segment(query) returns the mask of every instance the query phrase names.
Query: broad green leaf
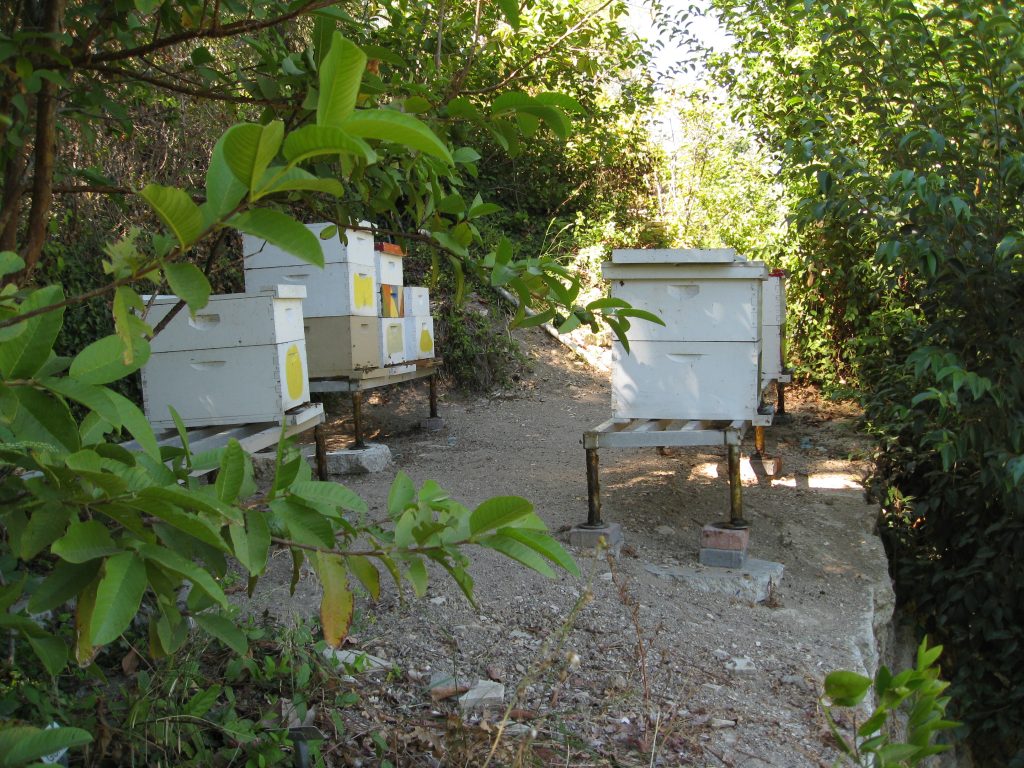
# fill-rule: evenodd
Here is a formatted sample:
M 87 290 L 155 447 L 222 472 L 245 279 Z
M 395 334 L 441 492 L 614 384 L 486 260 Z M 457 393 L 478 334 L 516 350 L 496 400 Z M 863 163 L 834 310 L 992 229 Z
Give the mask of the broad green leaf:
M 555 578 L 555 574 L 546 561 L 536 551 L 517 540 L 501 534 L 496 534 L 476 540 L 480 545 L 493 549 L 513 559 L 531 569 L 549 578 Z
M 335 546 L 334 531 L 329 520 L 318 512 L 305 505 L 299 504 L 286 499 L 277 499 L 270 505 L 273 512 L 280 517 L 288 531 L 291 538 L 302 544 L 331 548 Z
M 0 254 L 0 277 L 18 272 L 25 268 L 25 262 L 18 254 L 13 251 L 2 251 Z
M 428 576 L 423 558 L 415 557 L 409 562 L 406 575 L 413 587 L 414 593 L 417 598 L 422 598 L 427 593 Z
M 62 504 L 55 502 L 48 502 L 32 510 L 28 517 L 28 522 L 18 538 L 17 547 L 15 552 L 19 558 L 26 562 L 30 562 L 43 550 L 49 547 L 59 538 L 64 535 L 70 518 L 70 509 Z
M 848 671 L 839 670 L 831 673 L 825 679 L 824 688 L 825 694 L 836 706 L 849 707 L 855 706 L 861 702 L 871 685 L 871 680 L 863 675 Z
M 366 56 L 358 46 L 342 36 L 340 32 L 334 32 L 330 49 L 320 65 L 318 98 L 316 113 L 316 123 L 321 126 L 338 127 L 351 115 L 355 107 L 363 72 L 366 62 Z
M 49 444 L 54 450 L 73 452 L 80 448 L 80 437 L 77 425 L 70 411 L 64 402 L 41 391 L 25 387 L 16 387 L 11 390 L 18 405 L 11 421 L 11 428 L 20 440 Z
M 269 209 L 256 209 L 234 216 L 228 223 L 243 233 L 261 238 L 306 262 L 322 268 L 324 264 L 323 254 L 319 240 L 309 229 L 291 217 L 278 211 Z
M 409 113 L 424 113 L 429 111 L 434 107 L 431 101 L 421 96 L 410 96 L 402 102 L 403 110 Z
M 246 524 L 244 528 L 238 525 L 229 526 L 229 531 L 235 556 L 251 575 L 256 576 L 261 575 L 265 570 L 268 560 L 271 535 L 263 512 L 259 510 L 247 510 L 246 515 Z
M 416 489 L 411 479 L 403 472 L 399 470 L 390 488 L 387 501 L 387 508 L 389 516 L 394 519 L 403 513 L 407 508 L 415 503 L 416 497 Z
M 220 684 L 215 684 L 203 691 L 191 696 L 184 705 L 182 714 L 196 718 L 200 718 L 208 712 L 215 704 L 220 695 L 222 688 Z M 198 623 L 205 629 L 205 625 L 202 614 L 195 616 Z M 240 654 L 244 654 L 248 644 L 243 643 L 243 651 L 235 651 Z
M 74 656 L 81 667 L 86 667 L 91 664 L 98 651 L 91 641 L 91 621 L 96 600 L 97 588 L 99 580 L 98 576 L 93 581 L 86 584 L 77 595 L 75 607 L 75 633 Z
M 211 523 L 205 518 L 193 512 L 184 510 L 170 502 L 148 498 L 138 497 L 131 502 L 131 506 L 148 515 L 158 518 L 174 528 L 212 547 L 226 551 L 228 546 L 221 537 L 219 527 Z
M 534 98 L 521 91 L 508 91 L 501 94 L 492 101 L 491 108 L 492 114 L 497 115 L 531 106 L 535 104 Z
M 375 139 L 400 144 L 440 159 L 450 165 L 455 164 L 447 147 L 427 125 L 411 115 L 390 110 L 376 109 L 356 111 L 340 124 L 348 134 L 367 139 Z
M 925 637 L 918 648 L 917 653 L 916 666 L 917 670 L 922 671 L 933 665 L 941 655 L 943 650 L 943 645 L 934 646 L 929 649 L 927 636 Z
M 116 335 L 109 335 L 89 344 L 72 361 L 69 371 L 71 377 L 85 384 L 94 385 L 102 385 L 122 379 L 139 369 L 148 361 L 150 354 L 150 344 L 144 339 L 134 336 L 132 340 L 131 365 L 125 363 L 125 348 L 122 339 Z
M 464 164 L 475 163 L 481 159 L 481 154 L 471 147 L 461 147 L 453 152 L 453 159 L 456 164 Z
M 226 617 L 213 613 L 198 613 L 193 617 L 202 629 L 222 642 L 239 655 L 244 655 L 248 650 L 248 645 L 246 635 L 236 624 Z
M 222 453 L 219 470 L 215 483 L 216 492 L 219 499 L 226 504 L 232 504 L 236 501 L 245 476 L 245 453 L 237 439 L 231 438 Z
M 160 451 L 150 424 L 141 411 L 134 403 L 119 393 L 112 390 L 107 391 L 118 412 L 122 426 L 132 435 L 145 454 L 156 461 L 160 461 Z
M 279 119 L 265 125 L 247 123 L 234 126 L 226 132 L 223 138 L 223 149 L 225 161 L 237 180 L 245 186 L 251 194 L 255 193 L 257 186 L 269 164 L 276 156 L 281 146 L 284 135 L 284 125 Z
M 359 158 L 368 164 L 377 162 L 377 154 L 364 140 L 351 135 L 341 128 L 313 125 L 308 125 L 289 133 L 284 142 L 284 155 L 290 166 L 311 158 L 328 155 L 338 155 Z
M 211 221 L 218 220 L 234 210 L 246 195 L 247 187 L 236 177 L 226 159 L 224 150 L 224 146 L 227 136 L 227 131 L 218 141 L 214 148 L 206 176 L 206 205 L 211 214 Z
M 87 744 L 93 740 L 89 733 L 77 728 L 65 727 L 45 729 L 30 726 L 6 725 L 0 728 L 0 766 L 16 767 L 38 762 L 42 758 L 58 752 Z
M 379 572 L 377 568 L 370 559 L 364 556 L 353 555 L 345 558 L 345 562 L 350 572 L 354 574 L 370 595 L 375 600 L 379 599 L 380 591 L 380 581 Z
M 473 511 L 470 520 L 470 533 L 475 536 L 480 533 L 509 525 L 531 513 L 533 509 L 532 504 L 524 498 L 511 496 L 501 496 L 492 498 L 484 502 Z
M 171 230 L 178 241 L 182 250 L 186 250 L 200 238 L 204 228 L 204 221 L 202 213 L 199 208 L 183 190 L 150 183 L 138 193 L 150 206 L 167 227 Z
M 445 108 L 449 117 L 466 119 L 475 122 L 481 122 L 483 117 L 475 105 L 467 97 L 457 97 L 449 102 Z
M 53 345 L 62 327 L 64 311 L 62 307 L 24 321 L 23 329 L 14 336 L 0 343 L 0 370 L 5 380 L 31 378 L 49 359 Z M 64 297 L 62 289 L 59 285 L 51 285 L 35 291 L 28 296 L 19 308 L 19 314 L 35 311 L 62 301 Z M 21 327 L 20 322 L 16 327 Z
M 451 235 L 447 232 L 441 231 L 432 231 L 431 235 L 441 246 L 458 255 L 464 257 L 468 256 L 468 249 Z
M 347 635 L 351 624 L 354 608 L 353 594 L 348 586 L 346 569 L 340 556 L 317 551 L 315 561 L 319 578 L 323 588 L 323 594 L 320 611 L 322 629 L 325 640 L 329 646 L 335 648 L 339 646 Z
M 222 607 L 226 608 L 228 604 L 226 597 L 221 588 L 207 570 L 197 565 L 176 552 L 163 547 L 144 543 L 137 546 L 137 550 L 140 556 L 146 560 L 152 561 L 192 581 L 193 585 L 203 590 Z
M 341 182 L 334 178 L 320 178 L 300 168 L 294 167 L 273 166 L 266 171 L 258 187 L 259 196 L 291 191 L 298 191 L 319 192 L 342 198 L 345 194 L 345 189 Z
M 518 30 L 520 26 L 520 16 L 518 0 L 495 0 L 501 10 L 508 24 L 514 29 Z
M 548 534 L 540 531 L 515 527 L 502 527 L 496 532 L 502 535 L 516 540 L 533 550 L 573 575 L 578 577 L 581 575 L 578 566 L 572 558 L 558 542 Z
M 368 509 L 366 502 L 357 494 L 342 485 L 333 482 L 319 481 L 298 481 L 293 483 L 288 490 L 293 495 L 311 502 L 328 504 L 359 513 L 365 513 Z
M 163 271 L 173 292 L 187 303 L 189 308 L 193 313 L 207 305 L 211 291 L 211 286 L 206 276 L 196 265 L 189 263 L 172 263 L 164 265 Z
M 47 634 L 39 637 L 30 636 L 26 638 L 34 652 L 51 676 L 55 676 L 65 669 L 68 659 L 68 648 L 64 641 L 55 636 Z
M 557 107 L 566 112 L 573 113 L 583 113 L 585 110 L 579 101 L 567 94 L 556 92 L 544 92 L 537 94 L 533 97 L 536 103 L 543 105 L 548 105 Z
M 461 195 L 457 193 L 453 193 L 437 202 L 437 210 L 442 213 L 451 214 L 460 214 L 466 212 L 466 204 Z
M 29 611 L 39 613 L 59 607 L 79 593 L 83 586 L 92 582 L 98 572 L 101 563 L 99 558 L 80 563 L 73 563 L 62 559 L 58 560 L 50 573 L 42 582 L 30 598 L 28 604 Z M 103 550 L 103 555 L 118 551 L 111 546 Z
M 150 498 L 166 501 L 187 509 L 192 509 L 223 518 L 224 520 L 242 524 L 244 520 L 241 511 L 229 505 L 224 504 L 214 497 L 208 496 L 197 490 L 186 489 L 173 485 L 159 487 L 153 486 L 144 488 L 138 493 L 141 498 Z
M 324 59 L 330 49 L 334 33 L 337 29 L 337 23 L 334 19 L 324 16 L 318 16 L 314 21 L 312 40 L 313 52 L 313 59 L 317 69 L 319 70 Z
M 124 552 L 107 558 L 102 569 L 90 625 L 90 641 L 95 646 L 108 644 L 121 635 L 138 611 L 147 583 L 145 567 L 141 559 L 131 552 Z

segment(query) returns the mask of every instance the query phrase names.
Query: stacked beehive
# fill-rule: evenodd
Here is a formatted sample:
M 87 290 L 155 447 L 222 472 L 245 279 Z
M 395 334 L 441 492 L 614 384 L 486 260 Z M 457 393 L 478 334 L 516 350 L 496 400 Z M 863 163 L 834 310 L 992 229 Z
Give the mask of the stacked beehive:
M 247 236 L 243 239 L 246 289 L 252 290 L 275 284 L 305 285 L 308 296 L 305 306 L 305 334 L 311 378 L 373 378 L 415 371 L 415 361 L 433 356 L 433 327 L 425 288 L 404 288 L 402 252 L 392 246 L 375 251 L 372 235 L 363 231 L 347 230 L 343 242 L 340 231 L 320 240 L 326 265 L 321 270 L 262 240 Z M 319 237 L 332 223 L 306 225 Z M 414 320 L 420 321 L 415 344 L 408 343 Z M 426 316 L 410 314 L 405 307 L 407 303 Z M 429 336 L 429 350 L 424 350 L 423 334 L 424 330 Z
M 272 422 L 280 421 L 282 413 L 309 401 L 309 389 L 303 326 L 303 300 L 306 290 L 301 286 L 276 286 L 264 292 L 211 296 L 207 306 L 193 316 L 186 310 L 178 312 L 151 342 L 152 355 L 141 373 L 146 417 L 157 428 L 174 428 L 169 409 L 173 405 L 186 427 Z M 152 302 L 146 319 L 155 328 L 179 301 L 177 296 L 157 296 Z
M 766 389 L 775 382 L 788 383 L 791 379 L 789 371 L 785 368 L 783 343 L 785 336 L 786 315 L 785 276 L 781 270 L 774 270 L 769 275 L 763 286 L 762 321 L 762 388 Z

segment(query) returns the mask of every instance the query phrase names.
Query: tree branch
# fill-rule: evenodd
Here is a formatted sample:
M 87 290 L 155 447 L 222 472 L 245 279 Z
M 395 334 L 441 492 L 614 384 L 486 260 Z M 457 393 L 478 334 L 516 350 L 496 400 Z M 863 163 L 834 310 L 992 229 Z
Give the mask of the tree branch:
M 275 106 L 288 106 L 289 102 L 282 100 L 273 100 L 222 93 L 207 89 L 195 88 L 146 75 L 123 67 L 83 64 L 80 69 L 86 70 L 123 79 L 134 80 L 147 83 L 164 90 L 198 98 L 241 104 L 249 104 Z
M 93 54 L 87 51 L 71 59 L 72 64 L 77 67 L 85 67 L 91 64 L 120 61 L 141 56 L 185 42 L 203 39 L 221 39 L 254 32 L 273 27 L 303 15 L 335 4 L 335 0 L 310 0 L 289 12 L 275 18 L 259 20 L 248 19 L 221 26 L 214 19 L 214 25 L 205 29 L 190 30 L 154 40 L 147 44 L 128 49 Z

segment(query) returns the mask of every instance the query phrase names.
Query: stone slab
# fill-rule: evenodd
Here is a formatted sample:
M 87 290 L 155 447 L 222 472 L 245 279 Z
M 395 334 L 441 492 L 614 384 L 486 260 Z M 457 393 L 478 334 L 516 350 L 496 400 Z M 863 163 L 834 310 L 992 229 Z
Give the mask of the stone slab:
M 708 547 L 701 547 L 699 554 L 699 561 L 703 566 L 721 568 L 737 569 L 742 568 L 746 560 L 746 549 L 724 549 Z
M 440 417 L 429 417 L 420 421 L 420 430 L 433 432 L 440 431 L 445 428 L 446 424 L 445 420 Z
M 784 566 L 779 563 L 749 558 L 741 569 L 664 566 L 653 564 L 644 564 L 644 570 L 662 579 L 679 581 L 694 589 L 706 593 L 719 594 L 755 603 L 764 602 L 778 586 L 783 576 Z
M 387 468 L 391 462 L 391 451 L 385 444 L 367 443 L 364 448 L 356 448 L 337 451 L 329 451 L 326 456 L 328 474 L 333 475 L 356 474 L 363 474 L 379 472 Z
M 598 546 L 603 537 L 604 545 L 613 555 L 617 555 L 624 542 L 621 525 L 617 523 L 607 523 L 599 528 L 589 528 L 585 526 L 576 526 L 569 530 L 569 544 L 580 549 L 593 549 Z
M 716 524 L 709 524 L 702 528 L 700 536 L 700 547 L 722 550 L 740 550 L 745 551 L 749 545 L 750 532 L 749 528 L 735 529 L 720 527 Z
M 491 709 L 501 709 L 504 705 L 504 698 L 505 688 L 503 684 L 488 680 L 479 680 L 472 688 L 458 699 L 461 710 L 466 713 L 476 711 Z

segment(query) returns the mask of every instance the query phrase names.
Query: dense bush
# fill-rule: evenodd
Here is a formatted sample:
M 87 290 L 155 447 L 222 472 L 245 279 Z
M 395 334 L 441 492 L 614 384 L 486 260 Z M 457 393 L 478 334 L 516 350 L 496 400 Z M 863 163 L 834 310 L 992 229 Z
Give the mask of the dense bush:
M 946 645 L 958 715 L 970 724 L 975 752 L 986 765 L 1024 765 L 1024 671 L 1010 660 L 1020 654 L 1024 610 L 1024 328 L 1019 321 L 1024 300 L 1024 121 L 1024 22 L 1019 7 L 968 0 L 954 4 L 924 4 L 906 0 L 873 0 L 855 5 L 808 2 L 785 6 L 718 2 L 738 46 L 717 71 L 743 102 L 745 115 L 777 157 L 783 182 L 799 202 L 793 213 L 801 235 L 792 286 L 810 321 L 793 341 L 819 371 L 842 367 L 859 382 L 870 427 L 880 439 L 879 480 L 885 490 L 884 523 L 900 597 Z

